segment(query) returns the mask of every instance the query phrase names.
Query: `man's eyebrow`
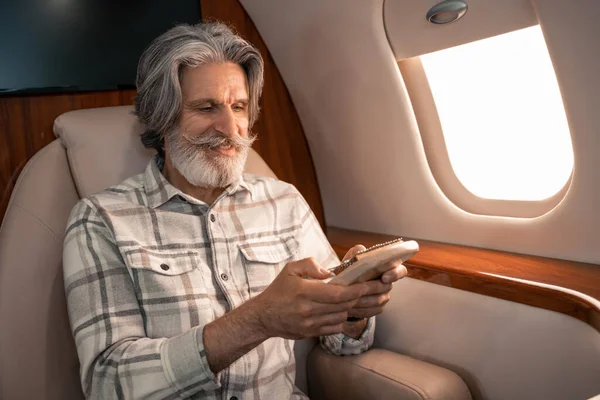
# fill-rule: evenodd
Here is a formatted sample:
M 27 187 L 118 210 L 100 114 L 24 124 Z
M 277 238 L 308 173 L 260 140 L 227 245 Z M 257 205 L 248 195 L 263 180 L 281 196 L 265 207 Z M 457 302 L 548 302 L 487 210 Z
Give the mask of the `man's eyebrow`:
M 219 103 L 216 99 L 212 98 L 199 98 L 201 99 L 197 99 L 186 101 L 185 105 L 191 108 L 197 107 L 204 104 L 219 104 Z
M 214 98 L 199 98 L 201 99 L 196 99 L 188 101 L 185 103 L 187 107 L 192 108 L 198 107 L 205 104 L 220 105 L 224 103 Z M 235 99 L 234 104 L 240 103 L 244 104 L 248 104 L 250 99 L 246 98 Z

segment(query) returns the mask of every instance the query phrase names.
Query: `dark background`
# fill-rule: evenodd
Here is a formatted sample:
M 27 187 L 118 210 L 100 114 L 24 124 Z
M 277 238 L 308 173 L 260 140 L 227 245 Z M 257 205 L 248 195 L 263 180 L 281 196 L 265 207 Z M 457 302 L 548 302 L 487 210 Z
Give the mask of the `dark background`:
M 73 92 L 80 91 L 134 88 L 137 63 L 142 52 L 154 38 L 178 23 L 194 24 L 201 21 L 200 0 L 0 0 L 0 94 Z

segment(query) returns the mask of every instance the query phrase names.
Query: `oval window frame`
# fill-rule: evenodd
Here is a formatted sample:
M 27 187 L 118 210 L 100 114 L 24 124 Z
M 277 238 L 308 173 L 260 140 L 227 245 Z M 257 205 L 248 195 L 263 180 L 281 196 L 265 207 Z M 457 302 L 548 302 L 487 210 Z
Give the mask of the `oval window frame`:
M 575 160 L 572 168 L 571 173 L 565 184 L 553 195 L 545 199 L 532 201 L 524 200 L 508 200 L 484 198 L 476 195 L 467 189 L 456 175 L 451 163 L 435 101 L 423 66 L 419 57 L 414 57 L 397 62 L 409 97 L 423 144 L 428 165 L 438 186 L 447 198 L 459 208 L 469 213 L 474 214 L 499 217 L 532 218 L 540 217 L 552 211 L 565 199 L 571 185 L 575 171 Z M 572 136 L 569 129 L 569 135 L 572 143 Z

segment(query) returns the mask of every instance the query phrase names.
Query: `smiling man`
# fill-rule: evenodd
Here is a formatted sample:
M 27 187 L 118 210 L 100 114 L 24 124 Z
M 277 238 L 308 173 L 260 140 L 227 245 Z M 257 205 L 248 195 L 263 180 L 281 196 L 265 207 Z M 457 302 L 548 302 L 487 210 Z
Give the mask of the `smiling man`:
M 154 40 L 139 60 L 135 112 L 147 129 L 141 141 L 158 151 L 144 172 L 78 203 L 71 214 L 64 246 L 64 275 L 69 315 L 81 365 L 81 382 L 86 397 L 102 399 L 144 399 L 189 398 L 216 399 L 282 399 L 307 397 L 294 385 L 295 375 L 293 340 L 319 336 L 321 346 L 335 355 L 358 354 L 372 345 L 376 314 L 381 313 L 389 298 L 392 283 L 407 273 L 403 265 L 394 265 L 378 280 L 343 287 L 320 282 L 330 274 L 325 270 L 339 262 L 308 205 L 293 186 L 277 180 L 242 173 L 246 158 L 255 136 L 250 129 L 258 117 L 263 78 L 263 60 L 255 48 L 220 23 L 177 26 Z M 363 247 L 354 247 L 347 256 L 351 256 Z

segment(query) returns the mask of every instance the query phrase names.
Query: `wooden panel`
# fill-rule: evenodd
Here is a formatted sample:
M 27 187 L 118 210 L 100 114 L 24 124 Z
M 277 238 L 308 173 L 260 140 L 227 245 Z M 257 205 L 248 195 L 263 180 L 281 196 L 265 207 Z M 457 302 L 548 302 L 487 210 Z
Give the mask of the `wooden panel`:
M 258 31 L 238 0 L 201 0 L 201 11 L 204 21 L 217 20 L 232 26 L 238 34 L 256 46 L 261 53 L 265 62 L 265 83 L 261 100 L 261 115 L 255 126 L 254 131 L 258 133 L 258 139 L 255 143 L 254 147 L 280 179 L 295 185 L 306 200 L 324 229 L 324 217 L 319 188 L 312 159 L 301 123 L 286 87 L 270 54 Z
M 124 105 L 132 105 L 136 90 L 116 90 L 97 92 L 67 93 L 44 95 L 34 95 L 7 97 L 0 97 L 0 220 L 3 219 L 12 190 L 23 167 L 34 154 L 55 139 L 52 128 L 54 120 L 62 113 L 73 110 L 98 107 Z
M 600 300 L 600 266 L 598 265 L 495 251 L 415 239 L 419 243 L 420 251 L 405 263 L 411 278 L 542 308 L 566 314 L 590 324 L 600 331 L 600 309 L 597 305 Z M 340 258 L 354 245 L 361 244 L 367 247 L 396 238 L 392 236 L 328 227 L 328 238 Z M 531 282 L 512 280 L 517 279 Z

